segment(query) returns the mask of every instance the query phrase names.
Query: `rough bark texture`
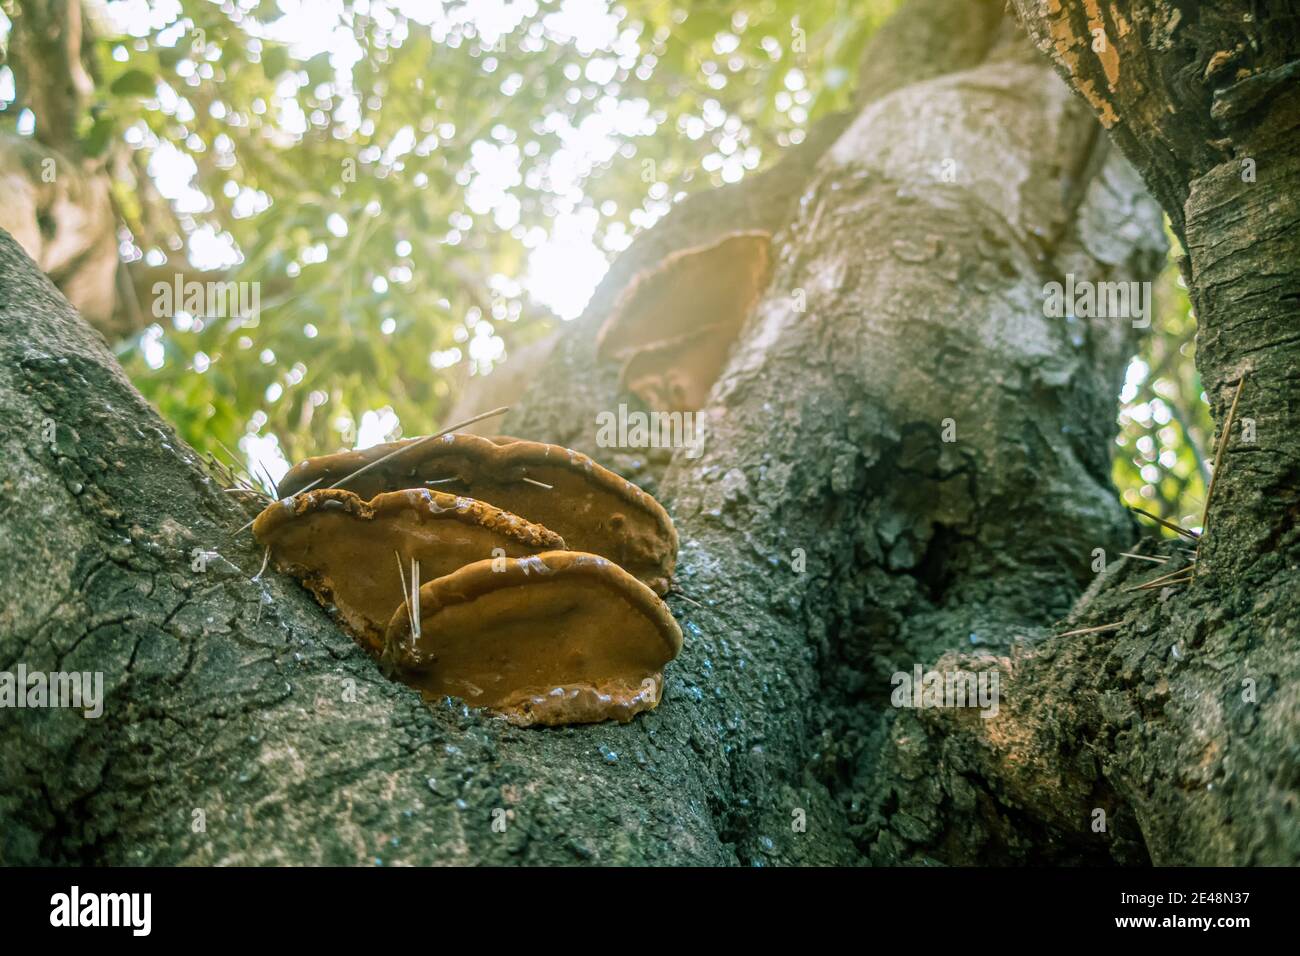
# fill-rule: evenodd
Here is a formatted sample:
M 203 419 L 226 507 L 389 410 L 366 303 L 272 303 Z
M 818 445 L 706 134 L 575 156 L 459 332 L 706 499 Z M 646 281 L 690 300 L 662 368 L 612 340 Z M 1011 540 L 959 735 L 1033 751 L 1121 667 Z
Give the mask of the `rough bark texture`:
M 1215 486 L 1196 576 L 1183 587 L 1132 592 L 1124 588 L 1157 574 L 1124 562 L 1097 581 L 1071 616 L 1076 626 L 1124 622 L 1118 630 L 1067 637 L 1026 637 L 1002 666 L 1005 721 L 964 721 L 934 710 L 895 725 L 892 759 L 906 765 L 917 748 L 976 779 L 1017 814 L 1013 840 L 1037 830 L 1041 844 L 1087 843 L 1121 862 L 1148 858 L 1158 864 L 1296 863 L 1300 858 L 1296 809 L 1300 780 L 1297 614 L 1297 469 L 1300 441 L 1294 430 L 1300 341 L 1295 334 L 1300 206 L 1294 145 L 1299 114 L 1295 76 L 1300 36 L 1286 3 L 1177 4 L 1161 2 L 1064 5 L 1052 0 L 1016 0 L 1015 7 L 1039 46 L 1097 114 L 1161 201 L 1187 251 L 1184 271 L 1198 319 L 1198 363 L 1221 427 L 1236 386 L 1245 378 L 1237 422 L 1252 419 L 1259 432 L 1219 435 L 1228 444 Z M 939 805 L 935 823 L 912 851 L 952 850 L 951 834 L 962 831 L 959 805 Z M 1106 833 L 1091 828 L 1098 807 L 1110 813 Z M 963 845 L 955 857 L 971 860 L 979 849 Z M 1246 176 L 1246 159 L 1255 159 L 1258 176 Z
M 927 27 L 989 8 L 912 4 L 867 55 L 882 78 L 915 69 L 918 78 L 874 96 L 864 89 L 864 108 L 820 160 L 777 239 L 778 271 L 712 396 L 706 453 L 696 462 L 677 455 L 658 489 L 683 534 L 680 587 L 703 607 L 684 607 L 688 645 L 671 672 L 715 711 L 738 795 L 729 839 L 788 860 L 799 839 L 788 826 L 796 794 L 773 801 L 772 781 L 805 779 L 826 791 L 841 814 L 817 825 L 841 827 L 857 858 L 885 862 L 937 858 L 955 862 L 1103 860 L 1109 849 L 1077 831 L 1066 838 L 1024 814 L 1002 787 L 979 778 L 973 757 L 929 746 L 914 717 L 889 707 L 892 674 L 973 644 L 985 657 L 970 667 L 989 671 L 1009 652 L 1012 641 L 1064 615 L 1087 582 L 1092 548 L 1120 549 L 1134 536 L 1108 481 L 1108 453 L 1121 370 L 1136 341 L 1130 322 L 1045 319 L 1041 286 L 1070 272 L 1099 281 L 1151 279 L 1163 251 L 1158 210 L 1096 125 L 995 16 L 951 34 Z M 626 278 L 664 253 L 635 244 L 609 277 L 505 430 L 565 441 L 599 456 L 595 414 L 628 401 L 592 362 L 588 344 Z M 1124 825 L 1133 814 L 1102 782 L 1099 798 Z M 700 222 L 731 224 L 709 211 L 712 194 L 686 204 Z M 1140 838 L 1114 853 L 1123 860 L 1144 860 Z M 955 424 L 957 441 L 943 441 L 945 420 Z M 676 246 L 700 241 L 688 227 Z
M 272 573 L 254 581 L 261 557 L 236 530 L 247 520 L 124 378 L 109 354 L 7 235 L 0 233 L 0 443 L 5 535 L 0 540 L 0 669 L 103 671 L 107 698 L 99 720 L 68 710 L 0 710 L 0 862 L 166 863 L 549 862 L 727 861 L 735 857 L 717 837 L 704 783 L 686 792 L 696 754 L 660 742 L 660 714 L 620 725 L 540 733 L 512 729 L 457 705 L 428 709 L 412 691 L 388 681 L 299 586 Z M 219 552 L 196 572 L 194 548 Z M 506 813 L 505 832 L 492 829 L 495 809 Z
M 1294 316 L 1300 299 L 1300 187 L 1300 10 L 1289 2 L 1232 2 L 1187 5 L 1167 2 L 1084 4 L 1085 9 L 1021 0 L 1016 6 L 1039 46 L 1054 59 L 1065 78 L 1095 106 L 1117 144 L 1135 164 L 1170 217 L 1187 254 L 1183 266 L 1198 321 L 1198 365 L 1220 423 L 1242 375 L 1248 378 L 1240 415 L 1254 418 L 1261 435 L 1253 447 L 1238 447 L 1220 476 L 1210 521 L 1216 532 L 1203 548 L 1215 564 L 1246 571 L 1263 555 L 1286 555 L 1300 543 L 1294 536 L 1300 499 L 1300 436 L 1285 433 L 1296 415 L 1300 341 Z M 1089 30 L 1103 30 L 1105 52 L 1093 53 L 1094 39 Z
M 519 731 L 452 704 L 431 708 L 385 678 L 294 583 L 269 574 L 253 579 L 261 558 L 235 530 L 247 520 L 122 377 L 112 359 L 7 236 L 0 234 L 0 473 L 6 535 L 0 541 L 0 668 L 103 670 L 109 694 L 100 720 L 63 710 L 0 710 L 0 862 L 499 862 L 1224 861 L 1296 858 L 1296 660 L 1282 639 L 1294 610 L 1294 553 L 1226 567 L 1254 539 L 1211 511 L 1213 575 L 1165 601 L 1115 587 L 1134 571 L 1119 561 L 1075 611 L 1088 624 L 1143 617 L 1116 635 L 1046 636 L 1088 582 L 1092 549 L 1117 550 L 1134 535 L 1106 479 L 1115 395 L 1134 334 L 1125 321 L 1045 319 L 1041 286 L 1069 271 L 1096 280 L 1151 278 L 1162 253 L 1157 209 L 1088 113 L 985 2 L 918 0 L 872 45 L 863 75 L 881 78 L 845 129 L 830 128 L 766 176 L 690 201 L 632 246 L 556 350 L 551 367 L 504 430 L 573 445 L 644 479 L 664 468 L 633 450 L 595 448 L 596 413 L 618 405 L 617 370 L 596 365 L 589 340 L 629 276 L 674 250 L 760 221 L 779 231 L 777 273 L 712 394 L 704 457 L 673 456 L 656 487 L 681 532 L 680 596 L 669 599 L 687 637 L 658 710 L 627 725 Z M 892 709 L 890 674 L 936 663 L 1002 674 L 1001 713 Z M 1273 507 L 1266 487 L 1227 480 L 1247 453 L 1229 452 L 1215 508 Z M 1240 673 L 1258 677 L 1258 707 L 1239 705 Z M 1229 298 L 1253 287 L 1197 282 Z M 1090 830 L 1095 807 L 1108 810 L 1107 833 Z M 192 549 L 220 552 L 194 572 Z M 1267 260 L 1269 276 L 1298 260 Z M 1263 282 L 1259 260 L 1243 282 Z

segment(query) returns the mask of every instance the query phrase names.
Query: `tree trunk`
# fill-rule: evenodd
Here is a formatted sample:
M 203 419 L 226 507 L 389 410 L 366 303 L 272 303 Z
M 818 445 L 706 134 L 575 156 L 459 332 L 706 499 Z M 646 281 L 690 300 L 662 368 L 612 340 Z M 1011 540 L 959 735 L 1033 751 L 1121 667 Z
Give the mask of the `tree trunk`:
M 1156 864 L 1294 864 L 1300 860 L 1300 828 L 1296 824 L 1300 761 L 1294 738 L 1300 715 L 1296 569 L 1299 438 L 1287 425 L 1296 417 L 1300 347 L 1292 318 L 1300 286 L 1300 159 L 1293 150 L 1300 117 L 1300 89 L 1295 82 L 1300 32 L 1285 3 L 1238 2 L 1188 7 L 1161 2 L 1066 5 L 1047 0 L 1015 0 L 1019 17 L 1071 86 L 1091 106 L 1164 206 L 1187 253 L 1182 265 L 1198 320 L 1198 363 L 1219 424 L 1222 451 L 1193 578 L 1174 587 L 1132 591 L 1133 583 L 1158 576 L 1127 561 L 1098 579 L 1072 615 L 1072 627 L 1122 623 L 1117 629 L 1024 642 L 1003 666 L 1007 724 L 947 720 L 944 713 L 895 731 L 895 751 L 904 763 L 919 746 L 978 780 L 1018 824 L 1014 837 L 1042 828 L 1053 841 L 1083 840 L 1121 860 L 1148 858 Z M 940 807 L 938 834 L 950 833 L 958 807 Z M 1236 419 L 1223 426 L 1240 390 Z M 1098 810 L 1108 811 L 1106 829 L 1097 828 Z
M 296 584 L 259 568 L 243 514 L 124 379 L 111 357 L 9 238 L 0 233 L 0 462 L 6 534 L 0 547 L 0 669 L 103 671 L 107 698 L 99 720 L 65 710 L 1 710 L 0 862 L 173 863 L 451 862 L 752 863 L 903 861 L 1169 862 L 1300 857 L 1283 816 L 1295 790 L 1295 757 L 1277 760 L 1295 723 L 1294 659 L 1281 644 L 1288 556 L 1219 567 L 1164 603 L 1115 588 L 1133 569 L 1114 561 L 1080 606 L 1089 624 L 1147 615 L 1117 633 L 1051 638 L 1046 629 L 1088 585 L 1094 548 L 1113 556 L 1135 533 L 1107 481 L 1116 392 L 1136 334 L 1127 320 L 1046 318 L 1042 286 L 1070 272 L 1096 281 L 1150 279 L 1163 256 L 1158 209 L 1094 120 L 988 2 L 913 0 L 868 48 L 861 107 L 845 128 L 834 120 L 768 174 L 685 202 L 618 261 L 503 430 L 573 445 L 653 486 L 676 520 L 682 543 L 675 609 L 687 639 L 659 709 L 628 724 L 520 731 L 453 703 L 432 708 L 384 677 Z M 593 334 L 631 277 L 675 251 L 753 225 L 776 231 L 777 269 L 706 404 L 709 429 L 701 458 L 597 447 L 596 415 L 631 400 L 592 349 Z M 1000 714 L 891 708 L 891 674 L 938 664 L 1000 673 Z M 1256 710 L 1230 706 L 1236 669 L 1248 662 L 1260 679 Z M 1244 455 L 1228 454 L 1215 504 L 1273 492 L 1227 481 Z M 1180 840 L 1171 814 L 1190 811 L 1196 832 Z M 1108 832 L 1092 832 L 1095 807 L 1107 810 Z M 1233 815 L 1222 834 L 1209 832 L 1212 814 Z
M 1088 581 L 1094 547 L 1116 555 L 1135 534 L 1110 487 L 1107 448 L 1114 431 L 1115 397 L 1137 334 L 1127 320 L 1045 318 L 1042 286 L 1071 272 L 1099 281 L 1152 279 L 1164 252 L 1158 210 L 1091 120 L 992 12 L 982 32 L 965 24 L 960 59 L 944 72 L 946 33 L 916 28 L 991 9 L 926 3 L 910 5 L 866 55 L 883 77 L 926 63 L 921 76 L 876 98 L 865 88 L 863 109 L 822 159 L 778 236 L 780 266 L 712 396 L 706 452 L 698 461 L 677 456 L 659 487 L 682 533 L 681 588 L 703 608 L 681 605 L 689 643 L 672 674 L 718 710 L 739 794 L 728 835 L 746 859 L 799 859 L 790 815 L 824 788 L 839 813 L 814 825 L 839 832 L 856 858 L 887 862 L 934 857 L 956 862 L 1101 860 L 1109 849 L 1077 832 L 1066 836 L 1024 819 L 959 756 L 947 761 L 890 705 L 891 677 L 958 647 L 980 651 L 968 669 L 987 672 L 1008 656 L 1013 641 L 1064 615 Z M 506 430 L 563 441 L 599 457 L 595 414 L 627 400 L 591 354 L 596 331 L 628 277 L 666 253 L 632 246 L 623 272 L 612 272 Z M 681 219 L 730 226 L 731 218 L 707 212 L 712 195 L 687 202 Z M 1120 860 L 1143 860 L 1139 842 L 1116 852 Z M 710 238 L 686 229 L 677 248 Z M 804 781 L 802 790 L 770 792 L 781 781 Z M 1103 793 L 1106 804 L 1126 823 L 1122 802 Z M 944 442 L 945 424 L 955 427 L 956 442 Z

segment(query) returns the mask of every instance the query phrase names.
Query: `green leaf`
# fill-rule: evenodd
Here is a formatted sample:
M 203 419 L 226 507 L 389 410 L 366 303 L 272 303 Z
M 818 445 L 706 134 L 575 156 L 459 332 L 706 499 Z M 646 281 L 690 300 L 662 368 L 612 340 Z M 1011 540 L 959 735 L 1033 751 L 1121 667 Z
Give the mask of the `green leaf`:
M 310 83 L 314 86 L 329 82 L 333 77 L 333 69 L 330 63 L 330 55 L 327 51 L 312 57 L 304 64 Z
M 117 120 L 112 114 L 105 112 L 98 115 L 82 141 L 82 147 L 84 154 L 88 157 L 97 157 L 102 155 L 117 131 Z
M 119 96 L 153 96 L 156 90 L 156 79 L 145 71 L 138 69 L 131 69 L 119 76 L 110 86 L 110 92 Z
M 266 44 L 261 55 L 262 68 L 267 79 L 274 81 L 288 68 L 290 58 L 288 48 L 283 46 Z

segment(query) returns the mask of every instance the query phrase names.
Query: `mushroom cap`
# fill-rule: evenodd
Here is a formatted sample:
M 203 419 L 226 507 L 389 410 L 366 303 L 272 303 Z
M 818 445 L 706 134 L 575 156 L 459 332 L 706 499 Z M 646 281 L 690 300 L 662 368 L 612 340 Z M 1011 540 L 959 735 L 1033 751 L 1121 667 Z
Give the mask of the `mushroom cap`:
M 678 540 L 670 517 L 654 498 L 635 485 L 582 454 L 560 446 L 501 436 L 490 439 L 465 433 L 453 433 L 431 440 L 413 439 L 309 459 L 290 469 L 280 484 L 281 494 L 289 495 L 315 481 L 327 486 L 394 452 L 407 449 L 346 482 L 346 487 L 363 498 L 397 489 L 423 486 L 426 481 L 438 481 L 436 488 L 488 502 L 555 531 L 570 548 L 607 556 L 661 594 L 666 594 L 675 564 Z M 552 486 L 541 488 L 523 478 Z
M 698 408 L 721 371 L 732 343 L 769 282 L 771 273 L 770 233 L 758 229 L 732 233 L 713 243 L 676 251 L 634 278 L 620 296 L 597 336 L 597 355 L 603 360 L 624 362 L 623 383 L 657 411 L 688 411 Z M 704 332 L 708 341 L 698 340 Z
M 418 560 L 422 580 L 446 575 L 465 564 L 492 557 L 495 548 L 506 556 L 523 556 L 566 546 L 556 533 L 481 501 L 425 489 L 411 489 L 378 495 L 368 502 L 344 489 L 317 489 L 270 504 L 255 520 L 252 529 L 258 541 L 270 549 L 277 566 L 299 578 L 323 604 L 336 606 L 347 629 L 363 644 L 378 651 L 393 611 L 405 603 L 402 574 L 411 588 L 412 559 Z
M 457 696 L 474 706 L 488 707 L 517 725 L 579 723 L 611 719 L 624 720 L 659 703 L 663 666 L 681 650 L 682 634 L 666 605 L 654 592 L 612 562 L 595 554 L 552 550 L 529 557 L 474 563 L 422 586 L 419 595 L 419 635 L 414 637 L 407 607 L 395 611 L 386 634 L 385 656 L 407 680 L 430 697 Z

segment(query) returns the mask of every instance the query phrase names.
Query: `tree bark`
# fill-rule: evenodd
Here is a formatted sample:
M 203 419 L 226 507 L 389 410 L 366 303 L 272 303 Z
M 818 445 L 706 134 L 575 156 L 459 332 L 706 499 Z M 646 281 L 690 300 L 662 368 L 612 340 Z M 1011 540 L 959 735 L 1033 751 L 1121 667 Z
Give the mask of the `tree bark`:
M 1007 723 L 959 721 L 936 711 L 895 726 L 891 759 L 905 765 L 916 748 L 976 779 L 1017 824 L 1006 837 L 1022 841 L 1027 831 L 1103 849 L 1119 861 L 1148 859 L 1157 864 L 1294 864 L 1300 860 L 1300 830 L 1295 821 L 1300 762 L 1294 743 L 1300 712 L 1296 681 L 1300 666 L 1295 643 L 1297 471 L 1300 440 L 1288 426 L 1297 408 L 1298 343 L 1293 318 L 1297 293 L 1300 159 L 1294 153 L 1300 91 L 1295 81 L 1300 32 L 1285 3 L 1242 3 L 1189 6 L 1160 2 L 1066 5 L 1050 0 L 1015 0 L 1018 16 L 1061 74 L 1091 107 L 1166 209 L 1187 254 L 1182 263 L 1198 322 L 1198 363 L 1218 421 L 1223 449 L 1193 578 L 1178 587 L 1132 592 L 1133 581 L 1152 581 L 1154 573 L 1125 561 L 1098 579 L 1071 615 L 1071 628 L 1122 622 L 1119 629 L 1022 641 L 1002 667 Z M 938 806 L 937 834 L 953 833 L 958 807 Z M 1240 386 L 1237 434 L 1225 429 L 1225 417 Z M 1097 830 L 1098 810 L 1107 811 L 1108 827 Z
M 1141 837 L 1114 847 L 1086 838 L 1088 816 L 1069 832 L 1030 817 L 1006 788 L 978 777 L 975 758 L 928 737 L 915 715 L 890 708 L 891 677 L 956 649 L 976 648 L 967 670 L 1001 669 L 1017 640 L 1063 616 L 1088 581 L 1095 547 L 1115 557 L 1135 535 L 1110 486 L 1106 448 L 1114 432 L 1115 395 L 1137 338 L 1128 321 L 1045 319 L 1042 285 L 1070 271 L 1097 281 L 1152 279 L 1163 253 L 1158 210 L 1098 129 L 994 15 L 973 65 L 967 44 L 951 71 L 933 69 L 946 48 L 907 46 L 950 36 L 906 23 L 945 23 L 979 5 L 911 4 L 867 55 L 883 77 L 922 63 L 921 78 L 872 97 L 820 162 L 778 238 L 781 265 L 712 396 L 707 452 L 696 462 L 677 455 L 659 489 L 682 533 L 681 588 L 705 608 L 683 607 L 689 643 L 673 672 L 679 683 L 716 693 L 741 768 L 742 800 L 730 832 L 743 857 L 789 859 L 799 840 L 788 828 L 793 799 L 763 798 L 772 779 L 809 779 L 828 791 L 856 858 L 880 862 L 1143 861 Z M 598 456 L 594 413 L 628 400 L 594 362 L 588 342 L 633 269 L 610 275 L 506 430 L 560 439 Z M 1109 809 L 1115 827 L 1132 829 L 1132 811 L 1102 783 L 1088 790 Z M 687 230 L 677 247 L 698 244 L 701 234 Z M 957 442 L 943 442 L 945 422 L 955 425 Z M 956 183 L 940 174 L 955 159 Z M 700 222 L 730 222 L 701 212 Z
M 1117 390 L 1135 332 L 1126 321 L 1045 317 L 1042 286 L 1070 271 L 1097 281 L 1150 279 L 1163 256 L 1158 209 L 1094 120 L 988 2 L 915 0 L 869 48 L 861 108 L 842 131 L 833 124 L 765 176 L 687 201 L 618 261 L 504 430 L 568 444 L 655 486 L 681 533 L 680 594 L 669 599 L 687 638 L 658 710 L 628 723 L 543 731 L 514 729 L 452 703 L 431 708 L 383 677 L 299 587 L 259 567 L 239 509 L 127 383 L 106 351 L 7 237 L 0 235 L 0 474 L 8 533 L 0 545 L 0 668 L 103 670 L 109 694 L 100 720 L 63 710 L 1 710 L 0 863 L 529 862 L 675 863 L 1229 861 L 1298 858 L 1285 815 L 1296 788 L 1294 754 L 1277 760 L 1296 724 L 1293 657 L 1284 646 L 1289 557 L 1221 567 L 1166 602 L 1117 590 L 1133 569 L 1115 561 L 1075 610 L 1088 624 L 1146 615 L 1119 632 L 1055 638 L 1047 630 L 1089 583 L 1094 548 L 1114 556 L 1135 534 L 1106 477 Z M 709 428 L 703 457 L 655 461 L 638 450 L 598 448 L 595 415 L 622 402 L 615 369 L 596 362 L 591 336 L 630 277 L 670 252 L 755 223 L 777 231 L 778 268 L 706 406 Z M 998 671 L 1003 681 L 999 716 L 890 707 L 891 675 L 917 664 Z M 1233 707 L 1231 682 L 1246 663 L 1259 678 L 1259 707 Z M 1242 455 L 1229 452 L 1215 502 L 1271 492 L 1226 480 Z M 1107 810 L 1107 832 L 1091 830 L 1094 808 Z M 218 553 L 196 572 L 194 548 Z

